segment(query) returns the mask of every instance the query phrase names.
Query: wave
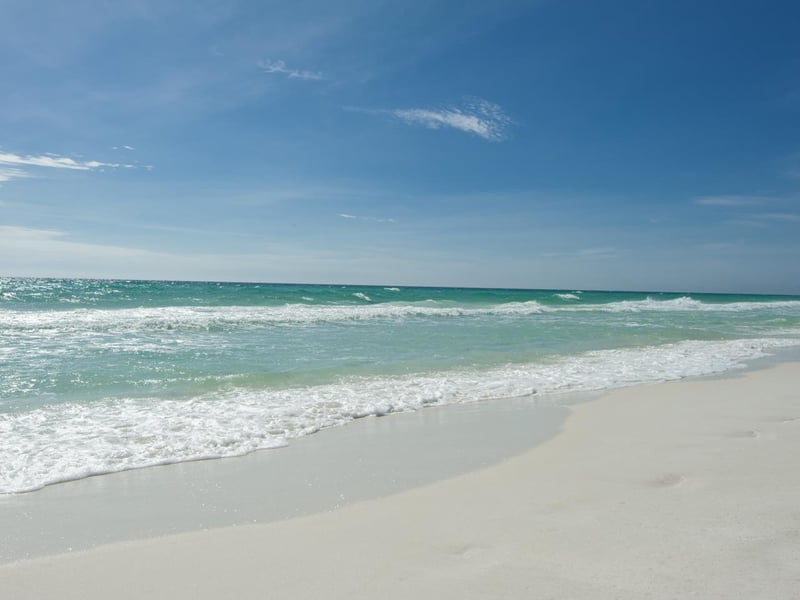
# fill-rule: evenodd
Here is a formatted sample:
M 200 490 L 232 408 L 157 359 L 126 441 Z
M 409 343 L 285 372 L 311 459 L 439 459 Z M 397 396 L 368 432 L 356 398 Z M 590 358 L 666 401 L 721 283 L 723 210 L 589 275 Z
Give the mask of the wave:
M 800 343 L 783 339 L 766 338 L 749 340 L 717 341 L 692 341 L 634 349 L 599 350 L 546 363 L 504 366 L 485 371 L 453 371 L 422 375 L 347 378 L 333 384 L 276 390 L 233 389 L 225 393 L 178 400 L 151 398 L 114 398 L 96 402 L 52 405 L 27 412 L 0 415 L 0 493 L 15 493 L 35 490 L 54 483 L 100 474 L 176 462 L 242 455 L 253 451 L 285 445 L 289 440 L 370 415 L 416 410 L 424 407 L 526 395 L 595 390 L 711 374 L 736 368 L 775 349 Z
M 428 303 L 410 304 L 389 303 L 366 305 L 323 305 L 291 304 L 282 306 L 258 307 L 229 306 L 223 307 L 161 307 L 126 309 L 81 309 L 61 311 L 0 311 L 0 325 L 6 329 L 27 330 L 111 330 L 117 332 L 123 331 L 164 329 L 209 329 L 213 327 L 296 324 L 306 324 L 322 322 L 355 321 L 417 317 L 451 317 L 477 315 L 532 314 L 542 312 L 547 308 L 536 302 L 503 304 L 482 308 L 432 306 Z
M 668 300 L 656 300 L 651 298 L 596 304 L 549 305 L 535 301 L 505 303 L 488 305 L 455 305 L 443 306 L 435 301 L 408 303 L 391 302 L 366 305 L 335 305 L 289 304 L 281 306 L 157 307 L 114 309 L 84 309 L 39 311 L 11 310 L 0 311 L 0 327 L 10 331 L 107 331 L 120 332 L 145 330 L 208 329 L 242 326 L 267 326 L 384 319 L 477 317 L 484 316 L 530 316 L 543 313 L 578 312 L 638 313 L 645 312 L 724 312 L 771 311 L 783 316 L 800 314 L 800 301 L 705 303 L 687 296 Z M 360 294 L 361 299 L 371 301 L 367 296 Z
M 800 310 L 800 301 L 796 300 L 748 302 L 731 302 L 723 303 L 705 302 L 686 296 L 667 300 L 657 300 L 649 297 L 643 300 L 629 300 L 578 308 L 576 310 L 601 310 L 609 312 L 674 311 L 734 312 L 741 312 L 759 310 L 783 310 L 787 309 Z

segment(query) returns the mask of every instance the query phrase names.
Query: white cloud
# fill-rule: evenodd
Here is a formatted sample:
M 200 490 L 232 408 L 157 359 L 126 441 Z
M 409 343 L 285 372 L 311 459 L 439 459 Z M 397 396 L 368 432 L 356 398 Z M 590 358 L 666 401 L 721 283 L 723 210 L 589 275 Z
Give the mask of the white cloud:
M 115 150 L 125 150 L 134 151 L 135 149 L 136 148 L 129 145 L 123 145 L 121 146 L 113 146 L 112 149 Z
M 14 168 L 0 168 L 0 183 L 9 181 L 13 179 L 30 177 L 31 176 L 22 169 Z
M 411 125 L 421 125 L 430 129 L 451 128 L 474 135 L 489 141 L 504 141 L 507 137 L 507 130 L 512 121 L 499 105 L 477 98 L 470 98 L 465 101 L 463 105 L 448 107 L 440 109 L 420 108 L 394 109 L 385 110 L 379 109 L 353 109 L 374 114 L 387 114 L 404 122 Z
M 321 80 L 325 77 L 319 72 L 304 70 L 292 69 L 287 67 L 284 61 L 280 60 L 273 61 L 271 60 L 259 61 L 258 66 L 264 72 L 272 74 L 281 74 L 290 79 L 313 80 Z
M 34 156 L 22 156 L 10 153 L 0 153 L 0 164 L 11 165 L 20 165 L 53 168 L 62 168 L 76 170 L 91 170 L 103 167 L 116 168 L 124 166 L 118 163 L 108 163 L 97 161 L 79 161 L 72 158 L 49 154 Z
M 36 243 L 65 236 L 63 232 L 52 230 L 36 229 L 17 226 L 0 226 L 0 231 L 2 239 L 7 242 L 26 243 Z
M 135 165 L 116 163 L 110 163 L 98 161 L 84 161 L 49 153 L 38 155 L 30 155 L 24 156 L 6 152 L 0 152 L 0 182 L 9 181 L 13 179 L 32 177 L 29 171 L 19 168 L 20 166 L 42 168 L 50 168 L 74 170 L 88 171 L 106 168 L 135 168 Z

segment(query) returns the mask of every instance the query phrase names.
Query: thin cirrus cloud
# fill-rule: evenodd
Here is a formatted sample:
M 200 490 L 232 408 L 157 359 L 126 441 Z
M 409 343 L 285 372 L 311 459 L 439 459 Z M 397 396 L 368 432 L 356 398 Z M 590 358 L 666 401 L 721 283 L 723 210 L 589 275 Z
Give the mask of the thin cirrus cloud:
M 31 176 L 24 170 L 17 168 L 4 168 L 0 167 L 0 183 L 11 181 L 13 179 L 26 178 Z
M 554 258 L 560 257 L 567 258 L 596 259 L 610 259 L 617 258 L 624 254 L 627 254 L 627 250 L 610 247 L 594 247 L 567 251 L 555 252 L 546 252 L 541 255 L 545 257 Z
M 800 214 L 790 213 L 764 213 L 762 214 L 755 215 L 756 218 L 769 221 L 785 222 L 790 223 L 800 223 Z
M 758 196 L 724 195 L 722 196 L 713 196 L 699 197 L 694 199 L 695 204 L 727 208 L 749 208 L 754 209 L 758 207 L 765 208 L 771 205 L 785 204 L 787 199 L 781 198 Z M 744 218 L 725 221 L 729 224 L 764 227 L 766 222 L 800 223 L 800 214 L 789 212 L 764 212 L 755 214 L 751 213 Z
M 438 109 L 424 108 L 380 109 L 351 109 L 372 114 L 388 115 L 407 124 L 421 126 L 431 129 L 453 129 L 476 136 L 488 141 L 498 142 L 507 139 L 507 132 L 509 127 L 513 122 L 499 105 L 479 98 L 469 98 L 461 105 Z
M 704 196 L 695 198 L 694 203 L 700 205 L 709 206 L 732 207 L 738 207 L 755 206 L 767 202 L 768 198 L 758 196 L 736 195 L 718 195 L 716 196 Z
M 85 161 L 48 153 L 40 155 L 20 155 L 12 153 L 0 152 L 0 182 L 23 178 L 32 177 L 31 173 L 20 167 L 48 168 L 89 171 L 105 168 L 134 168 L 135 165 L 97 161 Z
M 264 73 L 285 75 L 288 79 L 313 80 L 321 80 L 324 78 L 322 73 L 312 71 L 288 68 L 283 60 L 263 60 L 258 62 L 258 66 Z
M 397 221 L 392 218 L 388 218 L 365 216 L 361 216 L 344 213 L 340 213 L 336 216 L 346 219 L 355 220 L 369 221 L 381 223 L 394 223 Z

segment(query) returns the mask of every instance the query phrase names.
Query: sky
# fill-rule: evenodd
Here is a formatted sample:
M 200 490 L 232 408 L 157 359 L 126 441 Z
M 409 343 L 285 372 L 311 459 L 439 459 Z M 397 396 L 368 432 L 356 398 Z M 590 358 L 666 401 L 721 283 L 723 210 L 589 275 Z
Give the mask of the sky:
M 305 1 L 0 0 L 0 276 L 71 277 L 669 291 L 800 293 L 800 3 L 793 0 L 531 0 L 383 2 L 379 0 Z

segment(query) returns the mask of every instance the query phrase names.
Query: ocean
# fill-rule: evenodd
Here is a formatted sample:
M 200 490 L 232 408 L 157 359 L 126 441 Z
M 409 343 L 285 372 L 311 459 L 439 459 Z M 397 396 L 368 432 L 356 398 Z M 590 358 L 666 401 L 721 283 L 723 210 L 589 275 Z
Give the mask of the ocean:
M 557 401 L 560 394 L 721 373 L 800 344 L 800 297 L 558 290 L 471 289 L 374 286 L 0 278 L 0 494 L 28 492 L 56 483 L 109 472 L 193 460 L 233 456 L 288 444 L 289 440 L 365 417 L 440 405 L 527 396 Z

